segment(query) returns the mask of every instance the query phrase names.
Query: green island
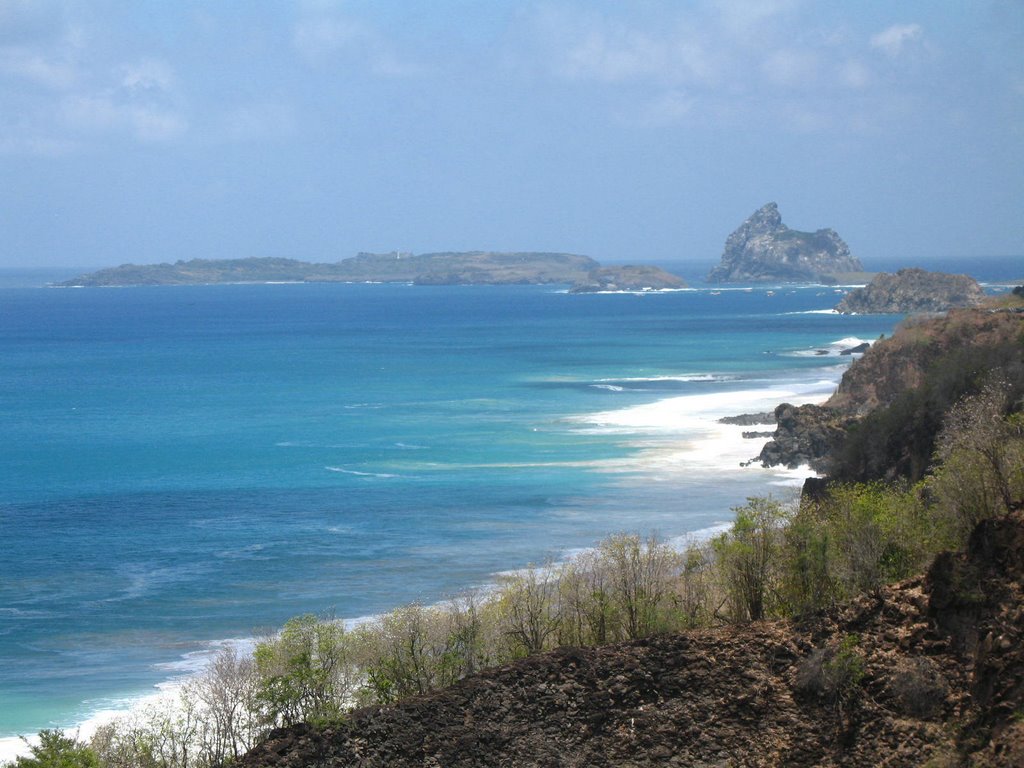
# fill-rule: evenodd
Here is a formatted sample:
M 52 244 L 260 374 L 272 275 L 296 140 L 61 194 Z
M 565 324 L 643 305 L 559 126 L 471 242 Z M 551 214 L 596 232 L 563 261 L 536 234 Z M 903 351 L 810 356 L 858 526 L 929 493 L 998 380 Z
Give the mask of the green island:
M 812 418 L 778 408 L 773 460 L 810 459 L 826 476 L 808 481 L 798 501 L 754 497 L 735 509 L 735 525 L 711 540 L 676 549 L 655 537 L 619 533 L 563 564 L 541 563 L 509 576 L 490 593 L 468 592 L 437 606 L 408 605 L 355 627 L 311 614 L 294 618 L 277 634 L 259 639 L 251 656 L 227 647 L 173 699 L 142 707 L 100 728 L 88 743 L 47 730 L 17 768 L 52 766 L 186 768 L 299 766 L 698 765 L 843 765 L 1020 766 L 1024 746 L 1024 287 L 984 306 L 909 320 L 852 364 L 833 398 Z M 764 420 L 761 414 L 739 417 L 739 423 Z
M 657 290 L 685 287 L 682 279 L 659 268 L 630 266 L 603 268 L 588 256 L 562 253 L 469 251 L 415 254 L 396 251 L 382 254 L 364 252 L 335 263 L 314 263 L 285 258 L 196 259 L 151 265 L 126 264 L 89 273 L 61 283 L 60 287 L 79 287 L 296 282 L 362 282 L 411 283 L 419 285 L 468 285 L 563 284 L 571 286 L 574 292 L 590 292 L 606 290 Z

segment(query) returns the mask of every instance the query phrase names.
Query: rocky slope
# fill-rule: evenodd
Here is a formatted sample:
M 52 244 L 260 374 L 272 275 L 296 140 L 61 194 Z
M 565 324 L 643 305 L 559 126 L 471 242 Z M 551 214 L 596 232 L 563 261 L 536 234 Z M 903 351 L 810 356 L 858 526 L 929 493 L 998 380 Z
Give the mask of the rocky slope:
M 986 297 L 976 280 L 968 276 L 926 271 L 918 268 L 900 269 L 896 274 L 881 273 L 875 276 L 867 286 L 853 290 L 840 301 L 836 308 L 840 313 L 877 314 L 904 314 L 930 312 L 943 312 L 956 308 L 980 306 Z
M 709 273 L 707 282 L 808 282 L 831 281 L 834 274 L 864 271 L 860 261 L 851 255 L 846 244 L 832 228 L 822 229 L 812 232 L 802 232 L 790 229 L 783 224 L 777 205 L 773 202 L 767 204 L 753 214 L 727 238 L 720 264 Z
M 579 282 L 571 288 L 571 293 L 586 293 L 620 291 L 638 291 L 676 289 L 684 288 L 688 286 L 683 279 L 660 268 L 652 266 L 619 266 L 595 269 L 584 280 Z
M 669 636 L 600 648 L 566 649 L 480 673 L 452 687 L 390 707 L 357 710 L 343 726 L 318 728 L 304 725 L 278 730 L 237 764 L 241 768 L 328 766 L 882 766 L 958 765 L 968 757 L 977 766 L 1019 766 L 1024 762 L 1024 544 L 1024 513 L 980 524 L 965 554 L 940 556 L 926 576 L 903 582 L 803 623 L 776 621 Z M 835 677 L 836 660 L 854 660 L 864 674 Z

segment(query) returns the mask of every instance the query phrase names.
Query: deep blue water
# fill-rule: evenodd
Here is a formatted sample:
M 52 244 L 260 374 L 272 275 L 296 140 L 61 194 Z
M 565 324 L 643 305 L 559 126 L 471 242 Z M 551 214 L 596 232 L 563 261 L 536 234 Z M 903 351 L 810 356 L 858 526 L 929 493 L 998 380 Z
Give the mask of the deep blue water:
M 489 583 L 495 573 L 585 547 L 619 529 L 680 535 L 729 520 L 729 509 L 754 493 L 783 492 L 774 473 L 724 464 L 701 450 L 701 418 L 746 410 L 760 392 L 811 393 L 833 384 L 850 358 L 813 354 L 836 340 L 890 333 L 898 318 L 815 314 L 839 299 L 832 289 L 817 288 L 627 295 L 574 296 L 539 287 L 424 287 L 377 285 L 239 285 L 110 289 L 0 288 L 0 527 L 5 553 L 0 579 L 0 737 L 75 722 L 115 700 L 147 692 L 178 669 L 178 661 L 220 639 L 252 636 L 304 611 L 363 617 L 412 600 L 435 601 L 464 587 Z

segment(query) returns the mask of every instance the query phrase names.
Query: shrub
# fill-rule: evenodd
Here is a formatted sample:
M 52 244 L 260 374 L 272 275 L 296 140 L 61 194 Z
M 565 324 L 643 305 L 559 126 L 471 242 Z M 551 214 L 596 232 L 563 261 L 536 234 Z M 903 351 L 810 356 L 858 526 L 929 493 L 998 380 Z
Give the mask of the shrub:
M 915 717 L 926 718 L 931 716 L 941 709 L 949 692 L 948 684 L 933 662 L 922 657 L 902 661 L 890 680 L 889 690 L 899 711 Z
M 61 730 L 41 730 L 38 735 L 39 744 L 29 745 L 30 756 L 18 756 L 13 763 L 14 768 L 99 768 L 100 764 L 97 756 L 94 751 L 85 745 L 78 742 L 76 738 L 66 736 Z
M 330 720 L 338 718 L 344 703 L 349 699 L 355 684 L 349 646 L 343 625 L 335 621 L 321 621 L 311 614 L 289 620 L 278 636 L 258 643 L 254 655 L 259 681 L 258 699 L 265 705 L 267 723 L 287 725 L 307 720 Z
M 713 545 L 730 608 L 730 616 L 737 621 L 755 621 L 764 617 L 777 601 L 779 576 L 778 561 L 785 514 L 780 504 L 769 498 L 750 498 L 745 506 L 735 508 L 736 520 L 732 528 L 715 539 Z

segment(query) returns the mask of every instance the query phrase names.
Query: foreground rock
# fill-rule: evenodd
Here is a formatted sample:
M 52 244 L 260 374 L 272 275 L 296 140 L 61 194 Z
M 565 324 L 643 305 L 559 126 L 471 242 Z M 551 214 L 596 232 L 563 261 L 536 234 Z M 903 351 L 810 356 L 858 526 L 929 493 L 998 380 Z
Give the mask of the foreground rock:
M 973 307 L 981 305 L 985 297 L 980 285 L 970 276 L 927 271 L 918 268 L 900 269 L 896 274 L 880 273 L 865 287 L 854 289 L 843 298 L 836 307 L 836 311 L 847 314 L 905 314 L 931 312 L 944 312 L 954 308 Z
M 626 291 L 630 292 L 679 289 L 688 287 L 683 279 L 660 268 L 652 266 L 617 266 L 597 269 L 591 272 L 584 281 L 578 283 L 571 288 L 570 292 L 577 293 L 615 292 Z
M 662 637 L 601 648 L 566 649 L 484 672 L 451 687 L 392 707 L 360 709 L 343 726 L 318 728 L 302 725 L 279 730 L 236 764 L 241 768 L 320 766 L 781 766 L 891 766 L 949 765 L 1020 766 L 1024 757 L 1024 724 L 1019 717 L 1024 695 L 1024 513 L 984 523 L 975 531 L 966 554 L 939 557 L 926 577 L 914 578 L 804 623 L 769 622 Z M 863 664 L 863 676 L 838 693 L 821 671 L 844 641 Z
M 820 229 L 815 232 L 800 232 L 784 226 L 776 203 L 768 203 L 749 217 L 726 241 L 720 264 L 709 273 L 707 282 L 834 282 L 837 274 L 864 271 L 860 261 L 851 255 L 848 246 L 832 228 Z

